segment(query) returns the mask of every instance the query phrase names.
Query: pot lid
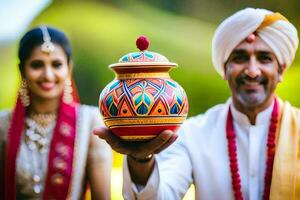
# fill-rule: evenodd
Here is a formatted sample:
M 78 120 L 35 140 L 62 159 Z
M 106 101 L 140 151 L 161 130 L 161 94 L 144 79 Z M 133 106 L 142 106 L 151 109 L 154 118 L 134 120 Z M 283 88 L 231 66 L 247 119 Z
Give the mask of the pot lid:
M 148 38 L 143 35 L 136 40 L 136 45 L 140 52 L 132 52 L 127 54 L 123 56 L 119 59 L 118 63 L 116 63 L 109 65 L 110 68 L 126 66 L 173 66 L 177 66 L 177 64 L 175 63 L 170 62 L 166 57 L 158 53 L 150 51 L 147 50 L 149 46 L 149 42 Z

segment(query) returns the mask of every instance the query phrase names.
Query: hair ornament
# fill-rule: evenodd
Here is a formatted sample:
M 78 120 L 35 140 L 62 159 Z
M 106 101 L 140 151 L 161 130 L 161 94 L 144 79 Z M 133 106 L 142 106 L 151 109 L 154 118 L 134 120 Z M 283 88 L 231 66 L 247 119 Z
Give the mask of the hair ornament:
M 42 52 L 49 53 L 53 52 L 55 50 L 55 46 L 54 45 L 51 41 L 51 38 L 48 31 L 46 26 L 45 25 L 41 25 L 43 26 L 40 26 L 41 32 L 42 30 L 43 40 L 44 42 L 41 47 Z

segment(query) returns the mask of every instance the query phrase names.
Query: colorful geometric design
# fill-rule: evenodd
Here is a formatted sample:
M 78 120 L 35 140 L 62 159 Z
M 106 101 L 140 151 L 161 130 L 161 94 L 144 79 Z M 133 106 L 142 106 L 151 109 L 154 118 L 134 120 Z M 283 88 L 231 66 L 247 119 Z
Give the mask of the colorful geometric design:
M 186 94 L 180 85 L 170 78 L 147 78 L 143 79 L 136 79 L 114 80 L 103 90 L 100 96 L 100 109 L 102 116 L 103 114 L 105 124 L 116 134 L 122 138 L 128 140 L 146 140 L 154 137 L 162 131 L 166 129 L 176 130 L 181 123 L 186 119 L 188 111 L 188 102 Z
M 123 63 L 140 62 L 169 62 L 169 60 L 164 56 L 155 52 L 147 51 L 143 51 L 141 52 L 136 52 L 130 53 L 125 55 L 119 59 L 119 63 Z
M 155 52 L 147 51 L 149 44 L 149 40 L 144 36 L 140 36 L 136 42 L 137 47 L 142 51 L 127 54 L 120 58 L 118 63 L 112 64 L 109 66 L 116 74 L 116 79 L 107 85 L 101 93 L 99 99 L 99 103 L 100 111 L 103 117 L 105 125 L 112 130 L 113 133 L 125 140 L 131 140 L 135 141 L 148 140 L 155 137 L 163 131 L 167 129 L 175 131 L 186 118 L 188 111 L 188 102 L 186 94 L 180 85 L 170 78 L 169 74 L 169 70 L 178 64 L 172 63 L 164 56 Z

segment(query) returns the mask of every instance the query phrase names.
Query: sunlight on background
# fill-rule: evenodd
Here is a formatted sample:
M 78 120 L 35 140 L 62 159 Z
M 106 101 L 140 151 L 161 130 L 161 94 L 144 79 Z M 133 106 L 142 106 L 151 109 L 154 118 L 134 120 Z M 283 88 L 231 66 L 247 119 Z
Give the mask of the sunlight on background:
M 23 33 L 25 29 L 29 26 L 31 22 L 39 13 L 51 3 L 51 0 L 28 0 L 24 1 L 16 0 L 12 0 L 6 1 L 0 0 L 0 44 L 12 42 Z

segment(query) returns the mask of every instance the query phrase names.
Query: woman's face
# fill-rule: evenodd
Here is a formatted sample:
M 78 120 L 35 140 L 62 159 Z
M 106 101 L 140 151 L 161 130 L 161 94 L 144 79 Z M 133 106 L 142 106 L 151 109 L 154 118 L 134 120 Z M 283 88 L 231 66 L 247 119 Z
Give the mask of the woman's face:
M 55 44 L 55 49 L 52 53 L 47 53 L 42 51 L 40 46 L 35 47 L 32 52 L 30 56 L 26 61 L 23 70 L 23 78 L 26 80 L 29 92 L 31 93 L 32 99 L 46 100 L 57 99 L 61 96 L 63 92 L 66 79 L 70 77 L 70 67 L 68 64 L 66 55 L 64 51 L 61 46 Z

